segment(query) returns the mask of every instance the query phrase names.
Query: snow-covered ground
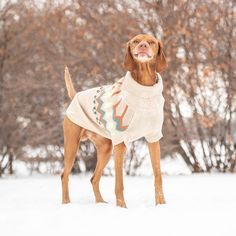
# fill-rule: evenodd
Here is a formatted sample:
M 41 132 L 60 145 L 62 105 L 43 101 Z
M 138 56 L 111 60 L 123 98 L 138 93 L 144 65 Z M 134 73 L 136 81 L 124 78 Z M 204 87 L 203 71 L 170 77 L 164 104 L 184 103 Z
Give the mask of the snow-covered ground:
M 154 194 L 153 181 L 152 177 L 125 177 L 125 195 L 128 209 L 122 209 L 115 206 L 114 187 L 114 177 L 103 177 L 101 183 L 101 187 L 104 198 L 110 203 L 106 204 L 95 204 L 89 180 L 90 176 L 72 176 L 70 179 L 70 190 L 72 203 L 67 205 L 61 205 L 61 187 L 59 177 L 42 177 L 20 178 L 0 179 L 0 234 L 3 236 L 19 236 L 38 235 L 42 236 L 53 235 L 62 235 L 66 236 L 79 235 L 83 236 L 90 235 L 120 235 L 129 235 L 186 236 L 236 236 L 236 222 L 235 218 L 236 210 L 236 175 L 224 174 L 206 175 L 170 176 L 164 176 L 164 190 L 167 202 L 167 205 L 154 206 Z

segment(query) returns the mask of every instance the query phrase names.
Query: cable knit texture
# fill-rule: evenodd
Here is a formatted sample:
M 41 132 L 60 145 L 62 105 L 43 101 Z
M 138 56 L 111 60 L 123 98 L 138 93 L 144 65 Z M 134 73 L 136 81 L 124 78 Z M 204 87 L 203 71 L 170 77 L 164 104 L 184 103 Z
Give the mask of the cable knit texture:
M 111 139 L 114 145 L 124 142 L 126 145 L 131 142 L 144 136 L 148 142 L 154 142 L 159 140 L 162 136 L 163 113 L 164 99 L 162 95 L 163 85 L 161 76 L 157 73 L 157 83 L 152 86 L 144 86 L 136 82 L 132 77 L 129 71 L 125 76 L 112 85 L 110 85 L 94 88 L 77 93 L 73 99 L 66 112 L 67 117 L 76 124 L 84 128 Z

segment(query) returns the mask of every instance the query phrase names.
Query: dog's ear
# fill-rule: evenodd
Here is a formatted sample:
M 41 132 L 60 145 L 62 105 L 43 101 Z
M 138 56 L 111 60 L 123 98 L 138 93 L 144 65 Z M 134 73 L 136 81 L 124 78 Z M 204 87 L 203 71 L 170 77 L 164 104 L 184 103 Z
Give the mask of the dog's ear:
M 163 46 L 161 42 L 158 42 L 158 51 L 156 59 L 156 70 L 158 73 L 166 69 L 167 65 L 167 64 L 163 50 Z
M 132 56 L 129 43 L 128 41 L 126 49 L 126 53 L 124 61 L 124 65 L 125 69 L 129 71 L 133 71 L 135 68 L 135 62 Z

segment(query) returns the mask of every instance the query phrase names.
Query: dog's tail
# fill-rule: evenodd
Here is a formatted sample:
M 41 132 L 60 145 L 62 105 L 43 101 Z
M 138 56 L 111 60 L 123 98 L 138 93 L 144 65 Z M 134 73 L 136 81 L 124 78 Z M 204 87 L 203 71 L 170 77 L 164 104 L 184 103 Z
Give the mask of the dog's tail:
M 69 96 L 71 100 L 73 99 L 76 94 L 76 92 L 72 82 L 70 74 L 67 65 L 65 68 L 65 72 L 64 76 L 67 90 Z

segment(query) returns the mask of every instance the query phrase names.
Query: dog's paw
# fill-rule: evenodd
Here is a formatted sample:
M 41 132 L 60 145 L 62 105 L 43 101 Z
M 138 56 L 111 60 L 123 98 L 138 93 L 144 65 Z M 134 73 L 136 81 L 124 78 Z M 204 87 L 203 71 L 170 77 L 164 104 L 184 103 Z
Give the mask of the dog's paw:
M 103 203 L 107 204 L 108 202 L 102 199 L 96 199 L 96 203 Z
M 62 203 L 63 204 L 69 204 L 70 202 L 70 200 L 66 199 L 67 200 L 63 200 Z
M 165 199 L 163 195 L 158 195 L 156 198 L 156 205 L 161 204 L 166 204 L 166 203 Z
M 123 208 L 127 208 L 125 201 L 118 199 L 117 198 L 116 205 L 117 206 Z

